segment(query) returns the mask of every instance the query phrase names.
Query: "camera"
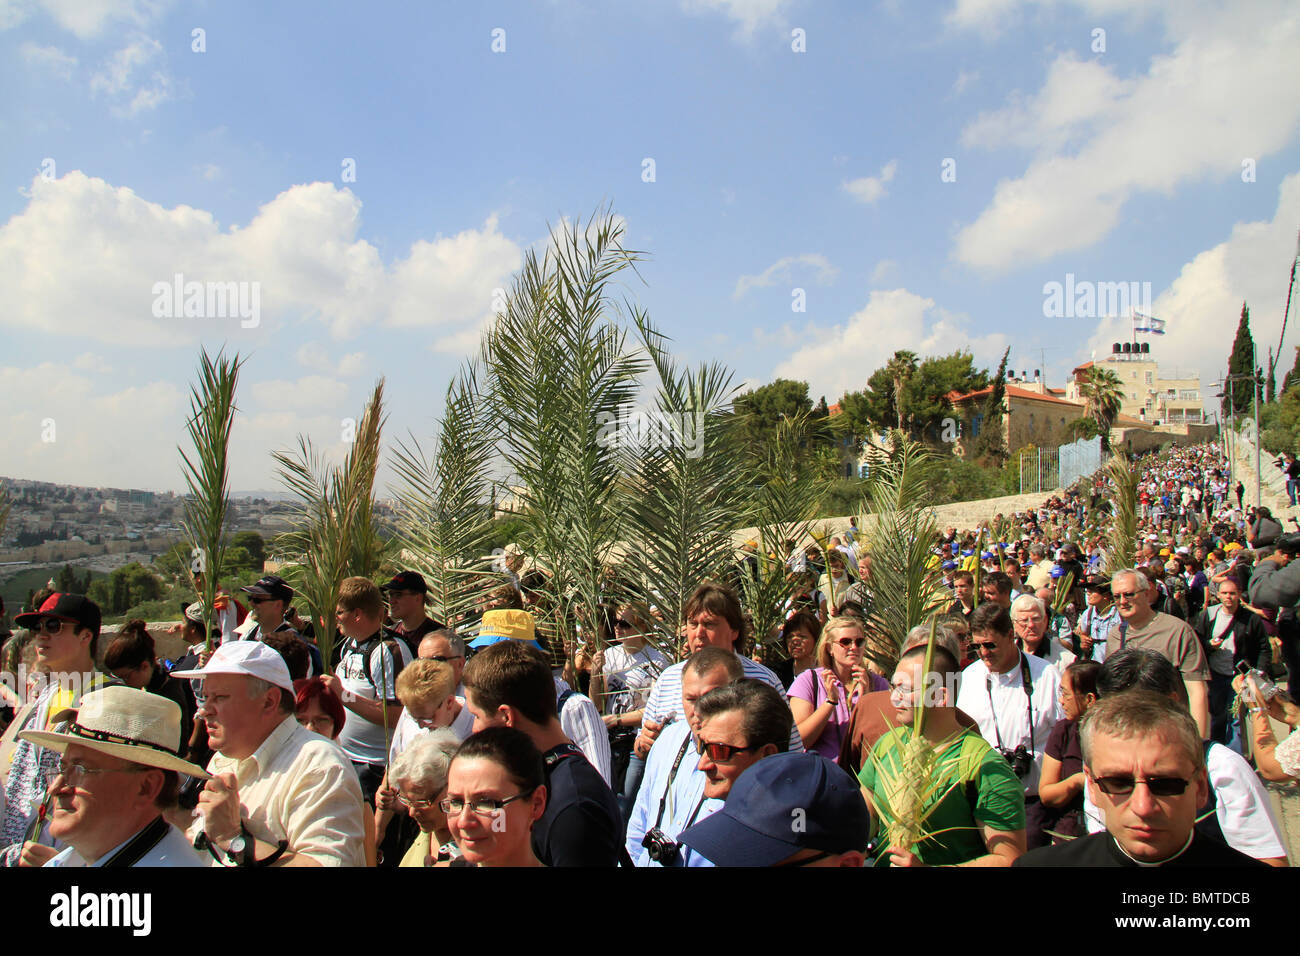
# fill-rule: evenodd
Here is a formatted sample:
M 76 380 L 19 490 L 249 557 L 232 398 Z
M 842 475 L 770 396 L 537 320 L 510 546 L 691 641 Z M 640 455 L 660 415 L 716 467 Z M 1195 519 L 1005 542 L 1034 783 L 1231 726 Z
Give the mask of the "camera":
M 642 839 L 642 845 L 648 852 L 649 858 L 663 866 L 674 866 L 680 861 L 680 844 L 668 838 L 657 826 L 647 832 Z
M 1016 776 L 1021 779 L 1027 778 L 1034 766 L 1034 758 L 1023 744 L 1010 751 L 999 747 L 999 752 L 1007 760 Z

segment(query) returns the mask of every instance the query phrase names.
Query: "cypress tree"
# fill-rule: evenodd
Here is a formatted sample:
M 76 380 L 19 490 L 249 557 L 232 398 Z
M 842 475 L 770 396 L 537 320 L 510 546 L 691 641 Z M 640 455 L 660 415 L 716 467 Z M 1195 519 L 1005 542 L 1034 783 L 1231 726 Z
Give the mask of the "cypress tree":
M 1291 371 L 1286 374 L 1282 382 L 1281 389 L 1279 393 L 1279 397 L 1283 394 L 1293 385 L 1300 384 L 1300 347 L 1296 347 L 1296 359 Z
M 992 385 L 991 391 L 982 408 L 982 420 L 975 450 L 977 458 L 989 465 L 1000 467 L 1009 454 L 1003 434 L 1003 403 L 1005 396 L 1005 374 L 1009 351 L 1009 346 L 1004 352 Z
M 1255 373 L 1253 358 L 1253 344 L 1249 324 L 1249 311 L 1247 305 L 1244 301 L 1228 365 L 1228 373 L 1233 376 L 1240 375 L 1245 377 L 1232 382 L 1230 388 L 1225 388 L 1225 396 L 1222 403 L 1222 408 L 1225 419 L 1229 416 L 1229 393 L 1231 397 L 1232 410 L 1239 417 L 1251 414 L 1253 407 L 1252 385 L 1249 378 Z

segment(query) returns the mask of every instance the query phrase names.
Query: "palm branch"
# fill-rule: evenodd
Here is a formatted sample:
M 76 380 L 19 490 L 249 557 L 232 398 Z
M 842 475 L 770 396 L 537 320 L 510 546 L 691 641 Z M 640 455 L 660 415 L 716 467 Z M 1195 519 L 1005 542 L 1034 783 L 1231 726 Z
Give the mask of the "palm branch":
M 545 631 L 567 626 L 574 615 L 596 623 L 605 593 L 605 572 L 625 528 L 627 501 L 619 449 L 603 430 L 635 401 L 639 376 L 647 367 L 645 359 L 628 348 L 625 329 L 611 316 L 618 308 L 607 289 L 625 268 L 634 268 L 640 254 L 622 248 L 622 224 L 609 213 L 593 217 L 585 229 L 566 224 L 551 231 L 551 242 L 542 259 L 530 251 L 492 328 L 486 333 L 483 352 L 488 398 L 497 417 L 498 448 L 525 525 L 524 544 L 550 572 L 546 585 L 546 603 L 554 609 L 555 619 L 539 622 Z
M 871 633 L 866 653 L 887 673 L 891 673 L 908 632 L 942 607 L 944 594 L 941 573 L 932 560 L 932 545 L 939 531 L 933 514 L 926 505 L 936 498 L 938 459 L 930 451 L 896 431 L 892 433 L 890 451 L 874 450 L 867 497 L 863 508 L 875 516 L 866 537 L 872 560 L 872 587 L 874 602 L 869 622 Z
M 330 466 L 315 450 L 309 438 L 299 435 L 297 453 L 274 452 L 281 482 L 298 500 L 293 529 L 279 536 L 276 545 L 297 558 L 284 568 L 284 575 L 301 595 L 321 628 L 318 643 L 327 667 L 332 659 L 335 642 L 334 614 L 342 580 L 352 575 L 372 576 L 379 568 L 384 552 L 373 517 L 373 486 L 379 458 L 383 416 L 383 379 L 379 381 L 364 412 L 353 442 L 342 466 Z
M 678 367 L 666 349 L 664 337 L 643 314 L 637 314 L 637 326 L 660 383 L 653 412 L 682 433 L 672 441 L 654 440 L 661 436 L 645 435 L 644 440 L 623 447 L 631 492 L 624 563 L 628 579 L 641 590 L 644 602 L 655 604 L 662 612 L 656 643 L 674 653 L 687 601 L 701 581 L 725 577 L 733 559 L 732 531 L 744 521 L 741 493 L 744 471 L 736 465 L 731 419 L 726 410 L 736 391 L 731 372 L 717 362 L 692 368 Z
M 189 491 L 184 502 L 182 529 L 194 548 L 194 560 L 190 567 L 191 578 L 201 597 L 204 620 L 205 647 L 210 652 L 219 572 L 225 563 L 224 529 L 229 503 L 229 442 L 235 410 L 234 399 L 241 361 L 237 355 L 227 359 L 222 351 L 213 360 L 204 348 L 201 353 L 198 382 L 191 386 L 190 414 L 186 427 L 193 447 L 193 456 L 180 448 L 184 475 Z
M 1137 476 L 1121 452 L 1115 455 L 1106 466 L 1106 473 L 1112 488 L 1112 516 L 1107 537 L 1106 556 L 1106 574 L 1111 576 L 1120 571 L 1133 567 L 1136 559 L 1137 513 Z
M 783 606 L 794 591 L 794 582 L 785 565 L 784 542 L 790 539 L 800 543 L 809 537 L 828 483 L 820 462 L 810 464 L 806 452 L 815 423 L 808 412 L 781 419 L 771 440 L 751 447 L 749 464 L 739 465 L 748 475 L 749 484 L 745 494 L 745 515 L 748 524 L 756 527 L 758 533 L 757 574 L 741 577 L 742 599 L 752 618 L 756 643 L 763 649 L 772 641 L 783 620 Z
M 476 364 L 469 364 L 449 387 L 435 457 L 430 460 L 412 435 L 410 447 L 399 442 L 394 465 L 400 484 L 395 494 L 401 507 L 397 534 L 402 547 L 402 564 L 421 573 L 427 584 L 432 612 L 450 627 L 472 611 L 479 596 L 496 579 L 483 555 L 492 526 L 490 467 L 493 459 L 492 427 L 478 389 Z

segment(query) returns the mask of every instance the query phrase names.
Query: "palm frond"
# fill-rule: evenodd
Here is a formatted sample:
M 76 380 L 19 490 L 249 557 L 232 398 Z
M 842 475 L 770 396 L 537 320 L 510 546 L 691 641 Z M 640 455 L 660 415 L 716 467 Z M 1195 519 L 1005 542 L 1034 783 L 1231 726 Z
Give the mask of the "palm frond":
M 395 493 L 400 507 L 398 538 L 402 547 L 402 565 L 421 572 L 429 589 L 430 606 L 434 616 L 452 626 L 472 610 L 482 592 L 499 580 L 490 575 L 490 567 L 484 553 L 492 524 L 490 465 L 494 454 L 491 436 L 492 425 L 485 411 L 487 405 L 478 389 L 476 364 L 469 364 L 449 387 L 435 457 L 428 458 L 413 435 L 409 446 L 399 442 L 393 465 L 400 483 Z
M 200 592 L 204 617 L 205 645 L 210 652 L 218 575 L 225 562 L 224 528 L 229 505 L 229 442 L 235 411 L 234 399 L 241 361 L 237 355 L 227 359 L 222 351 L 213 359 L 204 348 L 201 353 L 198 382 L 191 386 L 190 411 L 187 428 L 193 451 L 192 456 L 181 448 L 182 468 L 188 489 L 181 526 L 195 553 L 190 569 L 192 582 Z M 196 576 L 202 572 L 201 588 Z
M 873 606 L 867 654 L 887 673 L 891 673 L 908 632 L 942 607 L 944 595 L 941 573 L 933 560 L 932 547 L 939 530 L 928 504 L 936 499 L 938 461 L 932 452 L 894 431 L 889 452 L 877 451 L 870 466 L 871 480 L 864 509 L 873 515 L 867 537 L 872 563 Z
M 621 246 L 622 224 L 610 213 L 594 215 L 585 229 L 575 223 L 553 228 L 549 247 L 541 260 L 530 250 L 501 311 L 485 338 L 483 352 L 488 398 L 497 416 L 499 453 L 525 525 L 524 544 L 548 570 L 545 604 L 555 610 L 553 619 L 538 624 L 551 631 L 568 621 L 573 611 L 592 623 L 598 619 L 600 603 L 608 599 L 606 570 L 624 530 L 628 503 L 619 449 L 601 430 L 635 402 L 639 376 L 649 367 L 644 357 L 630 349 L 607 286 L 641 256 Z
M 277 452 L 272 455 L 279 466 L 279 480 L 298 500 L 291 530 L 277 537 L 277 546 L 295 557 L 283 570 L 284 576 L 299 591 L 320 628 L 318 642 L 327 665 L 333 654 L 335 639 L 334 613 L 342 580 L 352 575 L 371 577 L 379 570 L 385 552 L 373 516 L 373 487 L 378 464 L 383 420 L 383 379 L 377 383 L 359 424 L 353 442 L 342 466 L 330 466 L 315 450 L 309 438 L 299 435 L 297 453 Z
M 1137 515 L 1137 476 L 1122 452 L 1113 457 L 1106 467 L 1106 474 L 1110 483 L 1112 513 L 1106 548 L 1106 573 L 1110 577 L 1121 570 L 1132 568 L 1136 559 Z
M 675 649 L 686 602 L 701 580 L 723 578 L 733 560 L 732 531 L 743 523 L 742 474 L 733 457 L 732 420 L 726 411 L 736 391 L 730 371 L 716 363 L 680 369 L 668 354 L 663 337 L 642 311 L 633 313 L 645 349 L 658 374 L 660 384 L 649 427 L 633 441 L 620 443 L 632 499 L 627 513 L 625 567 L 629 583 L 662 611 L 657 644 Z

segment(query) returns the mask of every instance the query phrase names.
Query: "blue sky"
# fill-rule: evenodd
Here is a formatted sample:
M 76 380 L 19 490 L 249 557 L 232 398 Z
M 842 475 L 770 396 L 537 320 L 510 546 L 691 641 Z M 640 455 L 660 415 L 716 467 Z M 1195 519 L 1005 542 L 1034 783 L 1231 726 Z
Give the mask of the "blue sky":
M 967 346 L 990 368 L 1009 344 L 1015 369 L 1045 369 L 1052 383 L 1123 335 L 1125 318 L 1045 318 L 1043 284 L 1054 281 L 1148 282 L 1170 333 L 1152 344 L 1162 362 L 1213 379 L 1225 363 L 1241 300 L 1249 299 L 1261 350 L 1276 344 L 1300 216 L 1300 10 L 1288 2 L 973 0 L 912 4 L 793 0 L 566 0 L 396 5 L 148 2 L 144 0 L 0 0 L 0 138 L 0 280 L 11 292 L 0 359 L 0 417 L 7 439 L 3 473 L 87 485 L 180 488 L 177 446 L 199 344 L 246 354 L 233 466 L 235 488 L 274 488 L 271 454 L 303 432 L 340 454 L 340 419 L 356 415 L 376 376 L 388 378 L 391 435 L 431 436 L 447 382 L 491 315 L 491 297 L 557 220 L 583 218 L 606 202 L 626 221 L 626 243 L 650 255 L 631 290 L 688 361 L 723 359 L 750 383 L 795 376 L 833 403 L 900 348 L 936 355 Z M 261 311 L 253 329 L 233 317 L 155 317 L 153 285 L 180 272 L 189 280 L 258 284 Z M 792 312 L 793 289 L 804 289 L 806 311 Z

